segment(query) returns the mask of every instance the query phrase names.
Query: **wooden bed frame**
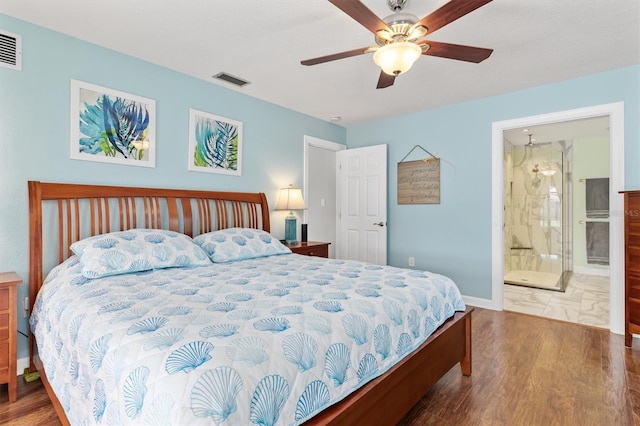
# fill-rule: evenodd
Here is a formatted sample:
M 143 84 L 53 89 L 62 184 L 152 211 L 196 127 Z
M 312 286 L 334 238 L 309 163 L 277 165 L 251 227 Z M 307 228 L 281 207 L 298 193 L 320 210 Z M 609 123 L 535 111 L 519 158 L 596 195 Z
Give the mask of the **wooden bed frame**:
M 98 234 L 136 228 L 168 229 L 192 236 L 229 227 L 246 227 L 270 230 L 269 210 L 265 193 L 217 192 L 213 191 L 86 185 L 29 181 L 29 227 L 30 249 L 29 294 L 32 309 L 46 273 L 52 266 L 61 262 L 71 255 L 69 247 L 75 241 Z M 433 333 L 425 343 L 386 373 L 370 382 L 340 402 L 320 413 L 305 424 L 315 425 L 396 424 L 442 376 L 459 362 L 464 375 L 471 375 L 471 307 L 463 312 L 458 312 Z M 30 334 L 30 370 L 37 369 L 58 416 L 63 424 L 69 424 L 61 404 L 53 392 L 38 356 L 34 337 Z

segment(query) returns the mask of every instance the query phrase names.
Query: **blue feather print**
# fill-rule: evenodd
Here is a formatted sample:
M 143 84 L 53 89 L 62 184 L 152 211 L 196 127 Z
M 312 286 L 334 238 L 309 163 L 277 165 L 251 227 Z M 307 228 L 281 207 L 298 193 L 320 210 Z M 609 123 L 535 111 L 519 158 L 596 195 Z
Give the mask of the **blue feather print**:
M 132 142 L 145 140 L 148 132 L 149 118 L 149 113 L 143 104 L 116 97 L 113 101 L 106 95 L 103 95 L 102 100 L 103 111 L 104 131 L 107 140 L 102 144 L 105 155 L 114 156 L 119 156 L 118 153 L 125 158 L 134 158 L 139 160 L 143 158 L 144 150 L 138 153 Z
M 194 155 L 194 164 L 201 167 L 220 168 L 227 170 L 237 170 L 237 161 L 239 136 L 238 131 L 238 126 L 222 121 L 213 120 L 203 117 L 197 117 L 195 128 L 195 137 L 196 143 Z

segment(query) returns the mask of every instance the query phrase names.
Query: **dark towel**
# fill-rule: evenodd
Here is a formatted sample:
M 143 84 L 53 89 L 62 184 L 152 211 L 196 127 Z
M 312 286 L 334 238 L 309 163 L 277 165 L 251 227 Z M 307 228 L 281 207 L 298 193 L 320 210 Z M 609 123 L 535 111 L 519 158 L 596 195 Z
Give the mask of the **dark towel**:
M 609 178 L 593 178 L 591 179 L 586 179 L 586 218 L 609 218 Z
M 587 222 L 586 227 L 587 264 L 609 265 L 609 222 Z

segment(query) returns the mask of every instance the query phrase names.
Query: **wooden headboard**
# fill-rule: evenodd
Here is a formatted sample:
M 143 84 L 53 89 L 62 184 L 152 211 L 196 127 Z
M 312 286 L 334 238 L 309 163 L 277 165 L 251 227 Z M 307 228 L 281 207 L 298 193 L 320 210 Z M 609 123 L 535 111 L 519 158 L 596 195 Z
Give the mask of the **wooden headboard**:
M 29 295 L 32 308 L 44 277 L 51 265 L 57 265 L 72 255 L 69 246 L 74 242 L 93 235 L 137 228 L 165 229 L 180 232 L 193 237 L 206 232 L 233 227 L 243 227 L 270 230 L 269 210 L 265 193 L 250 193 L 171 189 L 51 183 L 29 181 L 29 230 L 30 246 Z

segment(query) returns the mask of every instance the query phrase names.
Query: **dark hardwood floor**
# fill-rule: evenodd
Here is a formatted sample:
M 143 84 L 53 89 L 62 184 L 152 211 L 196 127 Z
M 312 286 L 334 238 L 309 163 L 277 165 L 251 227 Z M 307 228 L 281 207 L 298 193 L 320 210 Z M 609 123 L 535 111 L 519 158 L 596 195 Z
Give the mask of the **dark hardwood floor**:
M 438 425 L 640 425 L 640 348 L 625 349 L 623 336 L 613 335 L 606 330 L 515 313 L 476 309 L 473 314 L 473 373 L 471 377 L 461 376 L 459 367 L 454 367 L 400 422 L 401 426 Z M 60 425 L 40 381 L 27 384 L 19 377 L 18 402 L 9 404 L 6 386 L 0 386 L 0 424 L 19 425 Z

